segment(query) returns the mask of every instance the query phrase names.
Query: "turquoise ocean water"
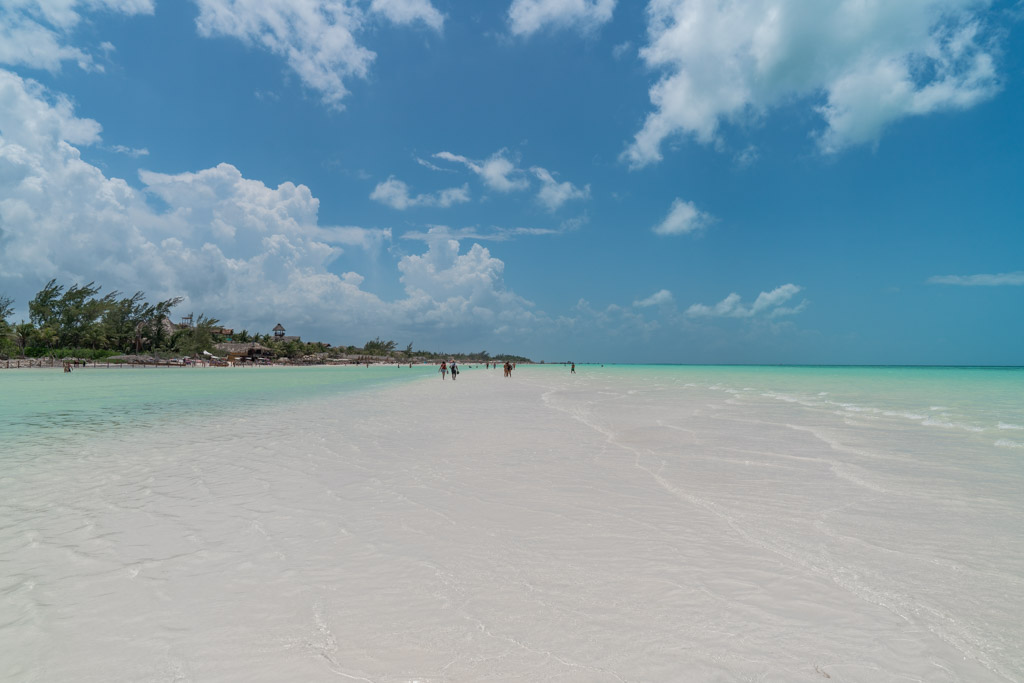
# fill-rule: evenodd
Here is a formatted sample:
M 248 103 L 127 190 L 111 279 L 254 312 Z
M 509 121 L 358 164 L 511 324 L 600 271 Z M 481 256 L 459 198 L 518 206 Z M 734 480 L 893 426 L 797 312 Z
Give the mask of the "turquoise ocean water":
M 822 406 L 929 423 L 933 426 L 973 431 L 981 430 L 1009 435 L 1019 431 L 1020 441 L 1024 441 L 1024 367 L 826 366 L 695 366 L 673 365 L 607 365 L 603 366 L 580 366 L 579 371 L 600 371 L 614 377 L 663 385 L 715 387 L 725 391 L 759 392 L 780 400 Z
M 43 448 L 56 442 L 107 437 L 116 432 L 176 424 L 187 425 L 200 423 L 208 418 L 240 411 L 262 411 L 299 401 L 324 400 L 339 394 L 362 391 L 412 380 L 434 372 L 432 367 L 375 366 L 365 367 L 171 368 L 148 369 L 90 368 L 64 373 L 61 369 L 0 371 L 0 435 L 8 451 Z
M 58 370 L 24 370 L 0 372 L 0 433 L 8 446 L 37 447 L 55 439 L 101 436 L 112 431 L 179 422 L 184 424 L 232 411 L 256 411 L 307 400 L 322 400 L 344 392 L 360 391 L 437 375 L 434 366 L 378 366 L 235 369 L 85 369 L 66 374 Z M 704 387 L 862 414 L 866 417 L 915 422 L 944 429 L 985 434 L 1008 450 L 1024 449 L 1024 368 L 713 366 L 657 365 L 579 365 L 578 374 L 599 375 L 614 383 L 635 383 L 664 390 Z M 567 373 L 565 366 L 520 366 L 515 373 Z

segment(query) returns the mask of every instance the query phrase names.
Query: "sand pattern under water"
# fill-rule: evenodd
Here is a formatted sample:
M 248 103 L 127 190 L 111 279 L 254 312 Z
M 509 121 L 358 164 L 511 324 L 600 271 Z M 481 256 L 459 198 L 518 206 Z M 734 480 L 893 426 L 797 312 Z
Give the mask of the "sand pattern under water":
M 65 438 L 52 430 L 19 430 L 19 451 L 5 455 L 0 482 L 0 679 L 22 681 L 231 681 L 340 680 L 373 681 L 1018 681 L 1024 679 L 1024 457 L 1021 409 L 1011 397 L 1021 375 L 970 391 L 901 381 L 881 390 L 878 379 L 671 368 L 622 369 L 579 366 L 576 376 L 561 368 L 520 368 L 509 381 L 493 370 L 469 369 L 454 383 L 432 376 L 386 386 L 152 421 L 144 429 L 123 425 Z M 969 411 L 988 394 L 993 409 Z

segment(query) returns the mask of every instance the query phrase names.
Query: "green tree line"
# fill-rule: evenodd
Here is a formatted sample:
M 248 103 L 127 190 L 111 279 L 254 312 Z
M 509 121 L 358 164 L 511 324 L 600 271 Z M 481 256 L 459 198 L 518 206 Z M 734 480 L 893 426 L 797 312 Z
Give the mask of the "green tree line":
M 169 312 L 183 300 L 178 296 L 151 304 L 141 290 L 128 297 L 115 290 L 102 295 L 102 288 L 93 282 L 68 286 L 60 285 L 53 278 L 28 303 L 30 321 L 10 322 L 15 300 L 0 293 L 0 357 L 27 356 L 71 357 L 97 359 L 120 354 L 136 354 L 197 356 L 205 351 L 220 355 L 214 345 L 223 341 L 259 343 L 269 349 L 271 358 L 288 358 L 358 356 L 388 357 L 396 360 L 453 358 L 462 360 L 530 362 L 526 357 L 505 354 L 493 356 L 486 351 L 474 353 L 454 353 L 414 350 L 411 342 L 401 351 L 395 341 L 377 337 L 361 346 L 333 346 L 320 342 L 284 341 L 269 334 L 251 334 L 245 329 L 227 338 L 222 335 L 219 319 L 200 314 L 190 327 L 171 325 Z
M 74 284 L 68 287 L 56 283 L 55 279 L 49 281 L 28 304 L 30 321 L 12 324 L 8 319 L 13 310 L 13 299 L 0 294 L 0 353 L 7 355 L 58 355 L 59 350 L 83 351 L 82 356 L 97 357 L 119 353 L 140 352 L 164 347 L 170 342 L 165 323 L 171 309 L 181 301 L 180 296 L 154 303 L 147 301 L 142 291 L 126 297 L 117 290 L 101 295 L 101 287 L 92 282 L 85 285 Z

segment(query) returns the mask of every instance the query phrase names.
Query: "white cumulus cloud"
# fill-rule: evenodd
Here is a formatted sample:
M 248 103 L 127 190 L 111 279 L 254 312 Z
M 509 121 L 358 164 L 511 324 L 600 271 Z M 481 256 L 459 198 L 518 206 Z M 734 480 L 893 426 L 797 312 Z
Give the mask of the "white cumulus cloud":
M 709 214 L 698 210 L 692 201 L 684 201 L 677 197 L 673 202 L 667 215 L 664 220 L 653 228 L 653 232 L 660 235 L 671 235 L 684 234 L 696 231 L 706 226 L 714 220 Z
M 463 156 L 444 151 L 434 154 L 434 158 L 462 164 L 481 177 L 487 186 L 497 191 L 506 193 L 513 191 L 523 190 L 529 187 L 529 181 L 526 177 L 524 171 L 520 169 L 506 156 L 508 150 L 502 149 L 484 161 L 476 161 Z
M 575 199 L 585 199 L 590 197 L 590 185 L 580 188 L 567 181 L 559 183 L 548 170 L 540 167 L 534 167 L 530 169 L 540 181 L 542 185 L 538 195 L 538 200 L 550 211 L 554 211 L 561 207 L 567 201 Z
M 425 293 L 437 301 L 458 300 L 459 305 L 474 305 L 490 304 L 497 300 L 515 300 L 516 296 L 499 285 L 504 269 L 504 262 L 490 256 L 488 249 L 475 243 L 467 253 L 460 253 L 460 243 L 440 231 L 436 232 L 432 229 L 428 242 L 429 248 L 425 254 L 406 256 L 399 264 L 403 283 L 411 293 Z
M 886 126 L 904 117 L 969 107 L 990 96 L 999 88 L 994 62 L 993 31 L 987 30 L 985 12 L 991 0 L 909 0 L 898 2 L 823 2 L 819 0 L 651 0 L 648 6 L 648 44 L 640 53 L 649 67 L 664 74 L 649 92 L 654 109 L 622 156 L 635 168 L 660 160 L 662 143 L 672 135 L 686 135 L 706 144 L 716 139 L 723 121 L 740 120 L 795 101 L 810 101 L 825 125 L 814 133 L 822 153 L 834 153 L 847 146 L 878 141 Z
M 100 125 L 94 121 L 76 118 L 68 101 L 43 89 L 40 85 L 0 69 L 0 291 L 23 306 L 50 277 L 66 284 L 96 281 L 108 289 L 144 290 L 151 299 L 184 296 L 183 309 L 215 315 L 229 324 L 268 328 L 284 316 L 290 328 L 330 334 L 343 331 L 349 344 L 380 333 L 415 333 L 418 339 L 458 339 L 482 337 L 500 330 L 523 331 L 537 324 L 530 303 L 510 291 L 503 282 L 504 263 L 478 244 L 461 254 L 459 242 L 437 235 L 428 240 L 425 253 L 404 256 L 396 265 L 406 292 L 390 302 L 363 288 L 364 276 L 350 269 L 338 276 L 329 266 L 344 252 L 372 259 L 391 238 L 390 230 L 319 223 L 319 201 L 305 185 L 287 182 L 272 188 L 225 163 L 193 172 L 171 174 L 141 171 L 142 191 L 82 160 L 77 145 L 100 145 Z M 163 209 L 155 211 L 147 197 L 159 198 Z
M 428 26 L 438 31 L 442 30 L 444 22 L 444 16 L 433 6 L 429 0 L 372 0 L 371 11 L 377 12 L 384 15 L 391 21 L 397 24 L 409 24 L 421 21 Z
M 464 203 L 470 200 L 468 185 L 444 189 L 436 193 L 411 195 L 407 184 L 391 176 L 385 181 L 378 184 L 370 195 L 372 199 L 399 210 L 421 206 L 445 208 L 457 203 Z
M 511 34 L 528 36 L 546 27 L 563 28 L 577 28 L 584 31 L 590 30 L 610 20 L 617 0 L 513 0 L 508 11 L 507 18 Z
M 81 68 L 87 70 L 100 70 L 89 53 L 68 44 L 71 32 L 82 22 L 84 12 L 115 12 L 129 15 L 140 14 L 152 14 L 154 10 L 153 0 L 3 0 L 0 4 L 0 63 L 57 71 L 65 61 L 73 61 Z M 99 47 L 107 53 L 113 49 L 113 44 L 105 42 Z
M 712 306 L 701 304 L 694 304 L 689 307 L 686 312 L 690 317 L 724 317 L 747 318 L 759 315 L 774 317 L 799 313 L 806 307 L 806 300 L 794 307 L 786 307 L 782 306 L 801 291 L 801 287 L 790 283 L 781 286 L 769 292 L 761 292 L 753 304 L 748 306 L 743 304 L 740 295 L 736 293 L 731 293 L 723 300 Z
M 663 289 L 644 299 L 632 302 L 634 306 L 644 308 L 672 303 L 674 299 L 672 294 L 669 290 Z
M 232 36 L 250 45 L 261 47 L 283 58 L 306 86 L 321 93 L 323 102 L 336 109 L 342 108 L 342 101 L 348 92 L 344 80 L 354 77 L 365 79 L 376 54 L 358 43 L 356 35 L 367 23 L 367 14 L 356 0 L 195 0 L 200 11 L 195 23 L 201 36 Z M 369 9 L 396 23 L 404 24 L 419 20 L 438 30 L 444 19 L 428 0 L 374 0 Z

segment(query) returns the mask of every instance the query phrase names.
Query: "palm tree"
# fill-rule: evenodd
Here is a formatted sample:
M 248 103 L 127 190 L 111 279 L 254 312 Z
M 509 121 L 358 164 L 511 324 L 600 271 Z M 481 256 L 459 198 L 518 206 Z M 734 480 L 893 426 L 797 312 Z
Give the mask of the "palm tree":
M 26 347 L 29 341 L 35 333 L 35 328 L 33 324 L 22 321 L 22 322 L 14 327 L 15 338 L 20 348 L 22 357 L 24 357 Z

